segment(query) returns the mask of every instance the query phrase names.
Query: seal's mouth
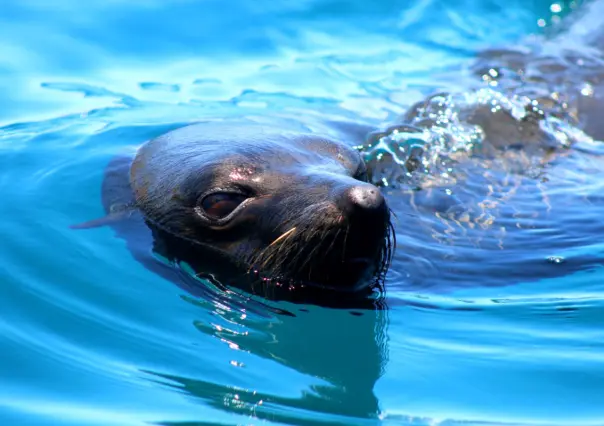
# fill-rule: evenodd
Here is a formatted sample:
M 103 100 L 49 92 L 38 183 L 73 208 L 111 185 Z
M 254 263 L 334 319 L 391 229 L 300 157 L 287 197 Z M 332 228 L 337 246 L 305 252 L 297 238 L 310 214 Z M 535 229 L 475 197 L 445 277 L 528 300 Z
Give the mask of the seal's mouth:
M 348 283 L 348 285 L 332 287 L 328 285 L 322 285 L 323 287 L 335 290 L 350 292 L 355 292 L 363 289 L 367 287 L 371 284 L 371 278 L 375 276 L 377 267 L 375 259 L 367 258 L 353 258 L 343 262 L 339 278 L 343 281 Z
M 341 293 L 354 293 L 367 288 L 371 283 L 372 274 L 368 273 L 375 263 L 374 260 L 367 258 L 360 258 L 351 260 L 342 263 L 341 267 L 346 271 L 346 276 L 340 275 L 341 280 L 325 281 L 321 279 L 313 280 L 294 278 L 281 275 L 274 275 L 266 276 L 256 269 L 253 271 L 255 276 L 265 282 L 280 287 L 286 287 L 290 290 L 295 290 L 307 288 L 335 291 Z M 346 285 L 341 284 L 346 281 Z M 363 277 L 367 279 L 362 280 Z
M 339 292 L 350 293 L 356 292 L 366 288 L 369 285 L 371 276 L 367 273 L 375 263 L 374 259 L 366 258 L 349 259 L 341 265 L 342 269 L 345 270 L 348 276 L 355 277 L 352 281 L 341 275 L 340 277 L 342 281 L 348 281 L 348 284 L 344 286 L 322 281 L 322 280 L 313 281 L 307 280 L 290 280 L 290 284 L 292 288 L 301 287 L 308 287 L 335 291 Z M 366 280 L 356 279 L 356 277 L 362 277 L 365 275 Z M 354 281 L 356 284 L 349 284 Z
M 323 288 L 343 292 L 356 292 L 370 287 L 383 279 L 389 267 L 395 246 L 395 234 L 389 215 L 377 221 L 352 224 L 342 220 L 337 226 L 319 230 L 311 223 L 305 227 L 300 225 L 284 232 L 266 247 L 258 252 L 247 262 L 250 267 L 248 271 L 268 282 L 282 286 L 286 285 L 292 289 L 303 287 Z

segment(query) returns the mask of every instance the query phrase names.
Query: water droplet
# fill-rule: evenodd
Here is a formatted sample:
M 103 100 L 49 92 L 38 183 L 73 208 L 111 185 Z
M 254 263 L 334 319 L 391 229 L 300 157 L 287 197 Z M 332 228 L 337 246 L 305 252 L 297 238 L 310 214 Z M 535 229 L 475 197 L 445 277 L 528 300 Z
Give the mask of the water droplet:
M 581 90 L 580 91 L 583 96 L 593 96 L 594 92 L 593 86 L 591 84 L 587 83 L 585 83 L 581 88 Z
M 553 3 L 550 7 L 551 12 L 554 13 L 559 13 L 562 11 L 562 7 L 561 4 L 557 3 Z

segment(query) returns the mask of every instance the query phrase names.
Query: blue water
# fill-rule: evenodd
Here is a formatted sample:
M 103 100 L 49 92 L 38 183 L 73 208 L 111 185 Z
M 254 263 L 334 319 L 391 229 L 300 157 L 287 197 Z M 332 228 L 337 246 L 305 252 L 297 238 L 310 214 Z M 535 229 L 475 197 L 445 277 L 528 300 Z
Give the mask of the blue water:
M 457 237 L 458 246 L 435 241 L 412 252 L 400 248 L 387 283 L 389 309 L 356 316 L 345 310 L 276 304 L 294 315 L 280 315 L 235 293 L 197 297 L 144 268 L 109 227 L 74 232 L 68 226 L 104 215 L 99 195 L 104 168 L 113 156 L 165 131 L 202 118 L 254 115 L 339 118 L 369 124 L 387 121 L 435 90 L 454 90 L 464 85 L 449 73 L 486 46 L 517 43 L 529 34 L 541 32 L 538 19 L 552 20 L 550 3 L 543 1 L 347 1 L 325 0 L 140 1 L 4 0 L 0 14 L 0 232 L 3 238 L 0 253 L 0 420 L 3 425 L 95 425 L 340 424 L 430 425 L 443 424 L 604 425 L 604 271 L 592 259 L 601 252 L 602 177 L 599 151 L 571 154 L 568 162 L 557 164 L 549 195 L 554 198 L 553 228 L 569 231 L 559 239 L 540 228 L 515 240 L 524 250 L 483 254 L 470 238 Z M 444 270 L 439 260 L 467 256 L 471 267 Z M 412 245 L 419 227 L 397 225 L 399 240 Z M 390 195 L 394 210 L 403 209 L 404 197 Z M 535 195 L 535 183 L 519 195 L 528 199 Z M 538 275 L 521 279 L 537 263 Z M 573 261 L 590 267 L 572 269 Z

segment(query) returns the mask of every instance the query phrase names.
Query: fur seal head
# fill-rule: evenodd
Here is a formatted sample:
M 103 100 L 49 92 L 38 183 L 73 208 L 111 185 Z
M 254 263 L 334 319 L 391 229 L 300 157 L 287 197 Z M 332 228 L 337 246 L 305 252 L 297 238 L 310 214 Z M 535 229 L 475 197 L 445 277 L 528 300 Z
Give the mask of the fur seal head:
M 130 180 L 136 202 L 150 227 L 169 240 L 168 255 L 190 263 L 196 271 L 205 269 L 210 274 L 221 265 L 221 272 L 240 273 L 291 288 L 307 286 L 352 291 L 368 288 L 386 273 L 393 250 L 394 238 L 388 206 L 380 190 L 368 182 L 365 164 L 354 149 L 339 141 L 312 134 L 282 131 L 257 124 L 202 123 L 175 130 L 148 142 L 139 149 L 130 169 Z

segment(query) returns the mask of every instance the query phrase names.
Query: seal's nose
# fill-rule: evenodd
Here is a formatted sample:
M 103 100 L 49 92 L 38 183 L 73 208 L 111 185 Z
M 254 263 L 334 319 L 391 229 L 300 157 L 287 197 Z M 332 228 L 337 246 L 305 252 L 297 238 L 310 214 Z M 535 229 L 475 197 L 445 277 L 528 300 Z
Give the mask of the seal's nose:
M 356 184 L 345 189 L 337 198 L 337 203 L 341 210 L 350 218 L 360 215 L 364 218 L 367 214 L 372 216 L 376 215 L 380 216 L 387 211 L 386 202 L 384 197 L 378 188 L 368 183 Z
M 368 210 L 378 209 L 384 205 L 384 198 L 380 190 L 372 185 L 357 185 L 347 189 L 345 196 L 350 203 L 357 207 Z

